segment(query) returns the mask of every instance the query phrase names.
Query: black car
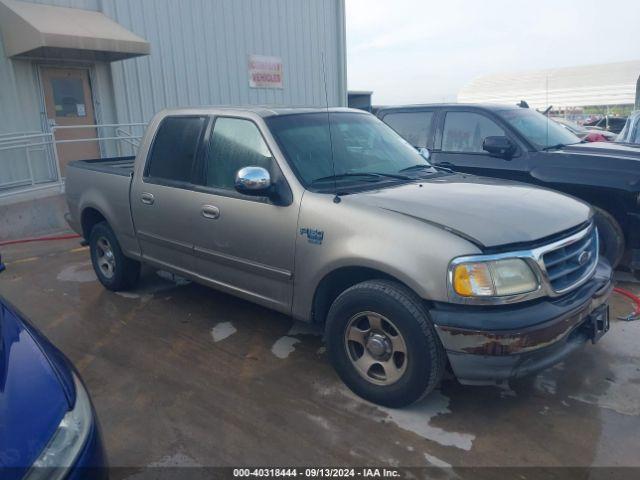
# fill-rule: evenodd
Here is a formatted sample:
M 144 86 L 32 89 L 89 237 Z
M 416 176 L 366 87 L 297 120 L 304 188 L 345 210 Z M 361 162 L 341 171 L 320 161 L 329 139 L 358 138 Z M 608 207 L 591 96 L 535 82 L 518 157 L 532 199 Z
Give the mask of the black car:
M 619 134 L 623 129 L 627 119 L 627 117 L 616 117 L 606 116 L 599 119 L 584 123 L 584 126 L 591 127 L 597 127 L 613 133 Z
M 585 200 L 594 206 L 595 218 L 600 234 L 601 253 L 616 267 L 628 252 L 625 262 L 636 274 L 640 269 L 640 147 L 607 143 L 584 143 L 572 133 L 535 110 L 518 106 L 475 104 L 437 104 L 379 108 L 377 115 L 415 147 L 427 151 L 431 163 L 458 171 L 531 183 L 561 191 Z

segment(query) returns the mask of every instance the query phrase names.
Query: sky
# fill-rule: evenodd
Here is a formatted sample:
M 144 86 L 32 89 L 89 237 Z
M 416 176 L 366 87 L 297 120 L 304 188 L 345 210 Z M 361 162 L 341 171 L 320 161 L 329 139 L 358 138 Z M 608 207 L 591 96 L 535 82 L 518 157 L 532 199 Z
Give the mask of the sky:
M 349 90 L 373 90 L 373 105 L 430 102 L 455 101 L 459 90 L 474 78 L 482 75 L 640 59 L 640 0 L 554 0 L 346 0 L 347 26 L 347 70 Z

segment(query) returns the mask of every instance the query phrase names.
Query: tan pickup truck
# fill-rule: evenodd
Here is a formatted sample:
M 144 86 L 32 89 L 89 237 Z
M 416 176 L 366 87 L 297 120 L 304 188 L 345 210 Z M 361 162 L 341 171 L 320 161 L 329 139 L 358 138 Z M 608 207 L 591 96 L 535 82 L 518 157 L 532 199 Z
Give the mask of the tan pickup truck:
M 391 406 L 407 405 L 432 391 L 447 369 L 463 383 L 481 384 L 529 374 L 556 363 L 588 341 L 595 341 L 609 329 L 607 300 L 611 290 L 611 267 L 599 258 L 597 233 L 588 204 L 552 191 L 511 182 L 459 174 L 433 166 L 398 135 L 371 114 L 349 109 L 242 108 L 184 109 L 160 112 L 150 124 L 135 158 L 76 161 L 69 166 L 66 186 L 70 225 L 89 242 L 92 262 L 100 282 L 111 291 L 134 287 L 142 262 L 309 322 L 323 324 L 330 360 L 345 383 L 356 393 L 373 402 Z

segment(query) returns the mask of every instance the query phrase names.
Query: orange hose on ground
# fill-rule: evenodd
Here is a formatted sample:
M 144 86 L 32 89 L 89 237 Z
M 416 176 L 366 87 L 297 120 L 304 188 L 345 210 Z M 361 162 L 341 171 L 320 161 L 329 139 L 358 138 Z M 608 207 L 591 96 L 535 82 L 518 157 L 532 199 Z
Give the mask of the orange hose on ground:
M 640 298 L 627 290 L 617 287 L 612 290 L 615 292 L 632 300 L 635 304 L 635 310 L 633 313 L 634 317 L 636 315 L 640 315 Z
M 11 240 L 0 242 L 0 246 L 4 246 L 18 244 L 46 241 L 64 240 L 71 239 L 80 238 L 80 235 L 73 233 L 75 234 L 68 234 L 52 236 L 42 237 L 36 237 Z

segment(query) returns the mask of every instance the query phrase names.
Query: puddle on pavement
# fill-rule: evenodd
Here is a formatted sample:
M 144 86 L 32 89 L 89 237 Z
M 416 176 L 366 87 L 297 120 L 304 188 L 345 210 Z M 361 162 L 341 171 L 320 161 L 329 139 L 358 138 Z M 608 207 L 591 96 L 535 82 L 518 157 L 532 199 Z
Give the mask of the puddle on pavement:
M 341 396 L 340 403 L 343 407 L 352 410 L 359 410 L 363 407 L 369 407 L 370 413 L 366 416 L 371 416 L 377 421 L 391 422 L 401 429 L 412 432 L 421 437 L 444 446 L 454 447 L 466 451 L 471 450 L 476 435 L 468 433 L 453 431 L 449 431 L 431 424 L 432 420 L 438 416 L 452 413 L 449 407 L 450 399 L 439 390 L 436 390 L 418 403 L 399 409 L 388 408 L 367 402 L 354 394 L 343 384 L 335 384 L 331 386 L 316 385 L 317 392 L 323 396 Z
M 425 460 L 430 464 L 436 467 L 445 468 L 452 468 L 452 465 L 434 456 L 427 453 L 424 453 Z
M 136 288 L 129 291 L 114 292 L 119 296 L 128 299 L 140 299 L 146 301 L 152 298 L 156 294 L 165 292 L 188 285 L 192 282 L 184 278 L 165 271 L 160 270 L 150 274 L 144 274 L 141 278 Z
M 238 331 L 231 322 L 220 322 L 214 326 L 211 330 L 211 334 L 214 342 L 218 342 L 224 340 L 232 335 Z
M 57 275 L 57 280 L 67 282 L 73 282 L 84 283 L 97 281 L 91 262 L 83 262 L 81 263 L 73 264 L 66 267 Z
M 439 427 L 431 425 L 431 420 L 437 416 L 451 413 L 449 407 L 450 399 L 437 389 L 423 400 L 415 404 L 399 409 L 394 409 L 378 406 L 376 407 L 388 415 L 388 420 L 394 423 L 401 428 L 412 432 L 428 440 L 430 440 L 444 446 L 452 446 L 467 451 L 471 450 L 475 436 L 472 434 L 445 430 Z
M 294 345 L 300 342 L 300 340 L 296 338 L 287 336 L 283 336 L 278 339 L 272 346 L 271 351 L 275 356 L 281 359 L 286 359 L 295 349 Z
M 591 393 L 583 392 L 573 395 L 568 395 L 571 399 L 611 410 L 624 415 L 635 416 L 640 416 L 640 367 L 635 363 L 616 366 L 613 378 L 608 378 L 598 379 L 597 383 L 605 390 L 600 393 Z

